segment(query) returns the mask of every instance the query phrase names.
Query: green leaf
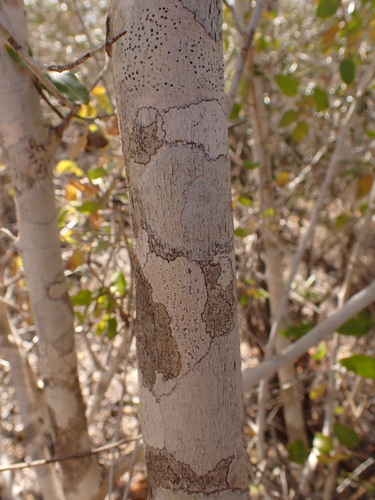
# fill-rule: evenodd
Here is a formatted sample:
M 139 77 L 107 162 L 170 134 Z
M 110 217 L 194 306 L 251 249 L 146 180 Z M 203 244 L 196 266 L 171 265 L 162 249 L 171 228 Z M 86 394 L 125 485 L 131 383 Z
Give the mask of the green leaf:
M 94 169 L 90 169 L 87 173 L 88 178 L 91 180 L 93 180 L 107 176 L 108 176 L 108 173 L 106 169 L 102 167 L 101 167 Z
M 253 201 L 251 198 L 244 196 L 238 196 L 237 198 L 238 202 L 245 206 L 249 206 L 252 205 Z
M 323 359 L 327 352 L 327 346 L 326 342 L 320 342 L 315 352 L 312 356 L 314 360 L 318 361 L 322 359 Z
M 89 306 L 93 300 L 92 293 L 90 290 L 84 289 L 85 290 L 81 290 L 75 295 L 71 296 L 71 301 L 73 306 Z
M 6 44 L 4 44 L 6 51 L 11 58 L 11 59 L 24 68 L 27 68 L 26 64 L 24 62 L 17 53 L 12 47 Z
M 320 453 L 329 453 L 333 448 L 333 444 L 332 439 L 326 436 L 321 433 L 316 433 L 313 440 L 313 447 L 317 449 Z
M 127 288 L 127 283 L 124 274 L 120 271 L 116 271 L 111 277 L 111 290 L 112 292 L 117 291 L 121 297 L 124 296 Z
M 338 440 L 341 444 L 348 448 L 356 448 L 359 444 L 360 438 L 356 432 L 352 427 L 345 425 L 341 423 L 334 423 L 333 430 L 334 434 Z
M 365 128 L 365 132 L 367 136 L 371 138 L 375 138 L 375 129 L 371 129 L 367 128 L 366 130 Z
M 361 311 L 358 315 L 352 318 L 336 330 L 340 334 L 349 336 L 353 335 L 354 336 L 359 336 L 366 335 L 372 328 L 375 324 L 373 317 L 365 311 Z
M 59 73 L 51 72 L 46 75 L 61 93 L 72 102 L 80 103 L 84 104 L 88 104 L 90 98 L 89 93 L 86 87 L 82 84 L 79 81 L 75 74 L 69 71 Z
M 297 143 L 303 140 L 307 135 L 309 130 L 309 126 L 307 122 L 303 121 L 299 121 L 293 131 L 291 136 L 293 141 Z
M 292 109 L 287 111 L 282 115 L 279 125 L 281 127 L 285 127 L 289 125 L 297 120 L 299 115 L 297 111 Z
M 296 95 L 298 91 L 299 81 L 299 80 L 291 76 L 292 75 L 277 74 L 275 77 L 276 82 L 282 92 L 287 96 L 291 97 Z
M 355 177 L 361 177 L 363 174 L 364 168 L 363 170 L 363 165 L 359 164 L 350 169 L 348 169 L 340 173 L 340 177 L 346 177 L 350 176 Z
M 93 201 L 87 201 L 76 207 L 76 210 L 81 213 L 88 215 L 98 211 L 100 207 L 100 206 L 97 202 Z
M 356 66 L 353 60 L 348 58 L 344 59 L 340 62 L 340 74 L 343 81 L 347 84 L 348 84 L 352 83 L 355 77 L 356 70 Z
M 292 340 L 297 340 L 303 336 L 307 333 L 312 329 L 312 327 L 311 323 L 304 322 L 299 325 L 293 325 L 288 328 L 284 330 L 280 330 L 280 334 L 287 338 L 294 339 Z
M 375 358 L 362 354 L 354 355 L 340 360 L 340 364 L 346 368 L 347 370 L 352 371 L 361 377 L 375 379 Z
M 335 227 L 339 229 L 345 227 L 351 220 L 351 216 L 345 213 L 343 213 L 338 216 L 337 217 L 335 221 Z
M 322 18 L 326 18 L 331 16 L 335 13 L 339 6 L 339 0 L 321 0 L 318 5 L 316 12 L 317 17 Z
M 305 462 L 308 457 L 309 453 L 309 451 L 306 445 L 302 440 L 299 439 L 294 441 L 289 444 L 288 449 L 289 459 L 294 462 L 301 465 Z
M 242 238 L 248 236 L 250 233 L 250 231 L 246 229 L 242 228 L 238 228 L 234 230 L 234 236 L 240 237 Z
M 316 86 L 313 90 L 316 106 L 316 111 L 319 112 L 326 110 L 329 106 L 329 101 L 327 92 L 318 86 Z
M 258 167 L 259 166 L 259 162 L 244 161 L 242 165 L 246 170 L 252 170 Z
M 107 321 L 107 329 L 106 333 L 107 337 L 111 340 L 117 335 L 117 321 L 115 317 L 110 317 Z
M 241 110 L 241 105 L 239 102 L 235 102 L 232 108 L 230 115 L 230 120 L 234 120 L 238 119 L 239 114 Z

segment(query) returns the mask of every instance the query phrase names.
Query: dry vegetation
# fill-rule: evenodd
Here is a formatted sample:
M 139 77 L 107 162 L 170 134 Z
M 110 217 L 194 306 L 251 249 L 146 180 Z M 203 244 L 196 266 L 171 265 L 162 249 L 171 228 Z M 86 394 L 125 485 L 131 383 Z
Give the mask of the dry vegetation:
M 229 123 L 240 325 L 244 366 L 252 366 L 264 358 L 271 321 L 262 228 L 276 213 L 275 244 L 281 246 L 283 275 L 286 280 L 300 238 L 309 225 L 345 117 L 363 77 L 374 58 L 374 1 L 341 1 L 342 8 L 327 18 L 318 18 L 312 2 L 269 2 L 247 61 Z M 111 94 L 110 72 L 105 74 L 105 81 L 95 82 L 100 69 L 105 66 L 104 53 L 77 70 L 77 74 L 91 91 L 90 106 L 82 106 L 80 118 L 74 118 L 64 136 L 56 163 L 56 182 L 62 250 L 76 316 L 77 350 L 82 388 L 87 403 L 91 434 L 96 447 L 139 436 L 136 367 L 133 328 L 135 316 L 131 233 L 128 201 Z M 257 454 L 257 390 L 246 392 L 246 434 L 251 470 L 251 498 L 309 499 L 371 499 L 375 493 L 374 382 L 345 369 L 338 361 L 355 353 L 375 357 L 374 330 L 375 305 L 365 310 L 366 335 L 357 336 L 357 322 L 351 335 L 331 336 L 299 359 L 296 366 L 309 444 L 299 457 L 289 449 L 282 411 L 281 393 L 276 376 L 272 378 L 266 403 L 265 456 L 261 462 Z M 374 82 L 365 89 L 350 123 L 343 150 L 310 241 L 292 283 L 287 315 L 289 325 L 296 327 L 291 335 L 300 336 L 304 322 L 312 327 L 336 311 L 345 288 L 344 300 L 375 280 L 374 197 L 373 181 L 375 173 Z M 102 42 L 106 2 L 75 1 L 27 1 L 34 56 L 46 63 L 70 61 L 92 46 Z M 5 158 L 0 166 L 0 238 L 0 286 L 19 345 L 37 373 L 36 353 L 37 339 L 14 236 L 17 232 L 10 179 L 10 167 Z M 249 101 L 250 83 L 255 74 L 261 82 L 269 130 L 266 147 L 270 153 L 275 204 L 272 214 L 265 213 L 260 204 L 258 169 L 253 157 L 253 118 Z M 25 430 L 21 421 L 7 360 L 0 357 L 1 416 L 0 421 L 0 461 L 2 465 L 25 461 Z M 4 472 L 0 477 L 3 498 L 33 499 L 39 498 L 32 468 L 14 472 Z M 118 485 L 112 485 L 108 498 L 146 498 L 142 463 L 135 452 L 132 487 L 127 491 L 128 473 Z M 230 80 L 242 38 L 236 33 L 230 8 L 224 7 L 224 44 L 226 51 L 226 77 Z M 331 429 L 336 422 L 351 428 L 355 446 L 344 446 L 345 440 Z M 345 58 L 356 65 L 353 82 L 344 83 L 340 63 Z M 308 494 L 301 492 L 301 477 L 309 468 L 313 478 Z M 327 424 L 330 431 L 326 449 L 316 440 Z M 101 453 L 102 460 L 108 463 L 121 452 L 116 448 Z M 60 119 L 46 103 L 45 113 L 55 125 Z M 293 79 L 281 86 L 275 77 L 281 73 Z M 305 465 L 308 454 L 318 457 L 316 466 Z M 327 497 L 327 485 L 332 476 L 335 485 Z

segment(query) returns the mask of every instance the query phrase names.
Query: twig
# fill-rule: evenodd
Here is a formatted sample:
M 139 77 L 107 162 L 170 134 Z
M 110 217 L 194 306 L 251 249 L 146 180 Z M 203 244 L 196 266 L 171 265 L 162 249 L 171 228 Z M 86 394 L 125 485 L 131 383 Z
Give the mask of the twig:
M 18 241 L 17 240 L 17 236 L 16 236 L 8 229 L 4 227 L 0 227 L 0 233 L 3 233 L 5 235 L 14 242 Z
M 239 19 L 235 9 L 234 9 L 233 5 L 229 4 L 227 0 L 223 0 L 223 2 L 230 11 L 232 16 L 233 22 L 236 29 L 242 36 L 246 36 L 246 32 L 243 27 Z
M 242 47 L 237 57 L 236 65 L 230 86 L 230 88 L 226 98 L 226 113 L 228 117 L 230 113 L 238 90 L 241 77 L 242 76 L 248 54 L 251 47 L 256 29 L 260 21 L 263 9 L 265 5 L 265 0 L 257 0 L 256 6 L 255 6 L 248 26 L 245 33 Z
M 34 68 L 46 71 L 54 71 L 60 73 L 74 68 L 80 65 L 88 59 L 92 57 L 109 45 L 113 45 L 116 41 L 126 34 L 126 30 L 113 37 L 113 38 L 103 43 L 98 47 L 87 52 L 78 58 L 68 63 L 62 64 L 61 65 L 55 64 L 47 65 L 36 60 L 28 54 L 23 47 L 19 45 L 7 29 L 0 22 L 0 33 L 4 36 L 15 51 L 25 64 L 27 64 Z
M 24 48 L 16 41 L 12 35 L 2 23 L 0 23 L 0 34 L 4 37 L 26 66 L 34 75 L 46 88 L 59 101 L 61 105 L 65 106 L 73 110 L 77 110 L 77 105 L 69 101 L 57 88 L 47 76 L 41 71 L 50 71 L 61 72 L 69 70 L 81 64 L 86 60 L 94 55 L 104 48 L 110 46 L 114 43 L 126 33 L 126 30 L 96 48 L 88 52 L 71 62 L 63 65 L 48 65 L 41 63 L 30 56 Z
M 281 367 L 288 364 L 324 339 L 351 318 L 375 301 L 375 280 L 374 282 L 350 298 L 341 309 L 327 319 L 289 347 L 283 350 L 277 357 L 273 357 L 262 362 L 253 368 L 248 368 L 243 371 L 243 387 L 245 391 L 248 391 L 266 377 L 268 378 Z
M 313 211 L 307 231 L 301 238 L 295 255 L 294 256 L 291 269 L 280 304 L 278 312 L 271 328 L 269 343 L 267 345 L 267 351 L 272 355 L 276 335 L 279 329 L 281 319 L 287 306 L 289 298 L 289 291 L 303 257 L 305 250 L 310 239 L 314 232 L 324 201 L 326 195 L 336 172 L 337 167 L 341 159 L 344 148 L 346 136 L 351 123 L 352 117 L 356 109 L 359 100 L 363 95 L 372 78 L 375 68 L 375 62 L 373 62 L 363 77 L 358 87 L 355 99 L 353 99 L 348 111 L 343 120 L 341 127 L 330 162 Z
M 11 470 L 18 470 L 37 467 L 53 463 L 63 462 L 61 461 L 83 458 L 85 458 L 89 456 L 96 455 L 114 448 L 121 447 L 126 444 L 128 444 L 135 441 L 139 441 L 143 436 L 139 435 L 134 438 L 128 439 L 123 439 L 116 442 L 101 446 L 93 449 L 89 451 L 70 455 L 62 457 L 58 457 L 49 459 L 36 460 L 28 462 L 21 462 L 4 466 L 0 466 L 0 472 Z
M 108 68 L 108 63 L 109 59 L 108 57 L 106 62 L 104 70 L 100 70 L 100 61 L 98 57 L 96 52 L 93 56 L 98 70 L 100 71 L 98 76 L 95 81 L 95 85 L 90 88 L 93 88 L 100 79 L 102 79 L 108 98 L 110 106 L 112 112 L 113 108 L 109 91 L 108 86 L 105 80 L 104 75 Z M 93 45 L 92 39 L 89 30 L 87 29 L 85 21 L 82 16 L 80 10 L 77 0 L 71 0 L 71 4 L 72 4 L 83 31 L 89 44 Z
M 362 463 L 352 472 L 350 477 L 346 478 L 337 488 L 336 490 L 338 494 L 342 494 L 346 488 L 350 487 L 350 486 L 353 481 L 353 477 L 357 477 L 361 474 L 367 469 L 375 464 L 375 462 L 374 458 L 369 457 L 366 461 Z

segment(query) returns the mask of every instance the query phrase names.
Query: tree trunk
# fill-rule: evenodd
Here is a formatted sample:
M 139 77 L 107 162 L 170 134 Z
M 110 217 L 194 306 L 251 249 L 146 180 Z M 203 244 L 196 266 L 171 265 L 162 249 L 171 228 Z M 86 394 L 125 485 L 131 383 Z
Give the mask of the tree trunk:
M 109 40 L 125 30 L 124 34 L 113 47 L 113 66 L 120 127 L 131 201 L 137 271 L 137 345 L 140 383 L 141 417 L 152 500 L 183 499 L 247 499 L 246 457 L 242 440 L 242 400 L 238 330 L 236 322 L 235 275 L 233 261 L 233 236 L 227 144 L 227 128 L 224 110 L 221 34 L 221 0 L 167 2 L 160 0 L 113 0 L 109 20 Z
M 263 101 L 263 91 L 261 79 L 256 76 L 252 68 L 250 79 L 250 100 L 254 138 L 253 152 L 255 161 L 259 162 L 258 179 L 261 213 L 269 211 L 271 215 L 263 216 L 262 235 L 262 241 L 265 255 L 266 267 L 266 279 L 270 297 L 271 320 L 275 321 L 278 314 L 281 298 L 284 292 L 283 262 L 284 258 L 279 239 L 279 215 L 276 207 L 271 168 L 271 158 L 267 140 L 269 134 L 267 117 Z M 288 439 L 289 443 L 300 439 L 307 445 L 307 439 L 299 383 L 294 365 L 291 363 L 278 370 L 278 376 L 280 384 L 283 403 L 283 411 Z M 290 344 L 289 340 L 278 333 L 275 342 L 275 350 L 278 355 Z M 287 327 L 287 315 L 285 311 L 280 322 L 280 329 Z
M 54 434 L 53 438 L 56 456 L 64 456 L 90 450 L 90 440 L 88 435 L 84 407 L 79 385 L 75 354 L 73 313 L 68 296 L 60 250 L 52 176 L 52 161 L 57 142 L 53 134 L 49 132 L 44 123 L 38 96 L 31 74 L 11 59 L 1 42 L 0 53 L 0 131 L 10 164 L 12 166 L 19 235 L 19 245 L 38 335 L 39 370 L 44 382 L 44 395 L 49 411 Z M 84 459 L 61 461 L 64 492 L 69 500 L 96 498 L 101 476 L 97 461 L 92 456 Z M 27 46 L 27 28 L 22 0 L 0 1 L 0 20 L 12 33 L 17 42 Z

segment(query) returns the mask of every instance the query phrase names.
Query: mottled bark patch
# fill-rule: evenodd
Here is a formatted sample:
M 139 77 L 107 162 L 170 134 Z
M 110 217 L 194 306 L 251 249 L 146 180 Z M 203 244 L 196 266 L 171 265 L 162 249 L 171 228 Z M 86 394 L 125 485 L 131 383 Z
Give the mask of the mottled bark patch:
M 153 486 L 153 482 L 156 486 L 177 491 L 179 490 L 187 493 L 208 494 L 216 493 L 230 489 L 228 482 L 228 477 L 230 466 L 233 461 L 234 457 L 229 457 L 220 461 L 215 467 L 206 474 L 200 475 L 194 472 L 189 465 L 179 461 L 164 449 L 162 450 L 148 446 L 146 449 L 146 462 L 151 489 Z
M 61 273 L 58 273 L 54 281 L 48 287 L 48 288 L 47 292 L 49 297 L 53 300 L 58 300 L 66 296 L 67 294 L 67 286 L 65 278 L 63 272 L 59 272 Z
M 131 155 L 136 162 L 146 165 L 151 159 L 151 158 L 163 144 L 163 138 L 165 134 L 162 128 L 163 122 L 162 116 L 155 108 L 149 107 L 144 107 L 137 110 L 133 126 L 133 130 L 131 140 Z
M 20 162 L 13 170 L 14 187 L 17 193 L 21 193 L 31 188 L 36 181 L 44 178 L 51 174 L 51 153 L 46 145 L 36 143 L 35 139 L 29 139 L 22 154 L 18 144 L 14 149 L 15 156 L 21 158 Z
M 139 366 L 143 379 L 143 384 L 151 391 L 155 382 L 157 373 L 163 374 L 163 380 L 168 380 L 177 377 L 181 370 L 181 356 L 178 350 L 178 346 L 171 329 L 170 324 L 171 320 L 164 305 L 160 303 L 155 303 L 152 296 L 152 288 L 140 271 L 138 271 L 137 278 L 137 349 Z
M 206 330 L 212 338 L 227 334 L 234 328 L 234 317 L 235 297 L 233 287 L 229 286 L 225 289 L 218 283 L 221 273 L 221 267 L 218 263 L 214 265 L 207 265 L 202 268 L 207 288 L 207 299 L 202 317 L 206 324 Z

